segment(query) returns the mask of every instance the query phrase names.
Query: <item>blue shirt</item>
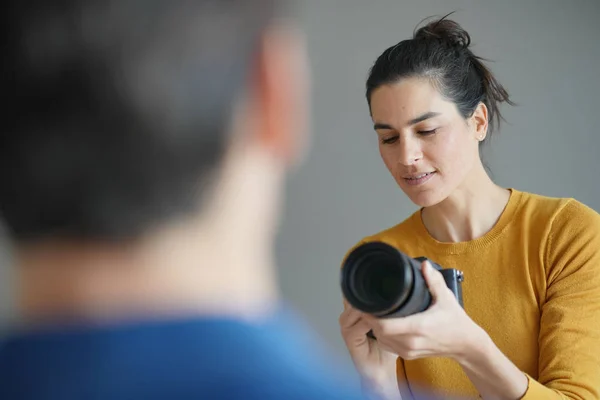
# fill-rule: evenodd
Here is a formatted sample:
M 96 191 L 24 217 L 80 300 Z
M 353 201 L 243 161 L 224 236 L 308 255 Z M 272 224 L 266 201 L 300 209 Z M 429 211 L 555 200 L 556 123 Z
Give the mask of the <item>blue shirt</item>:
M 252 324 L 228 318 L 194 318 L 165 321 L 148 321 L 102 327 L 72 326 L 19 334 L 4 340 L 0 346 L 0 399 L 68 400 L 73 399 L 142 399 L 146 400 L 161 399 L 179 400 L 192 399 L 240 399 L 249 400 L 294 399 L 350 400 L 366 398 L 349 382 L 343 382 L 343 376 L 337 374 L 339 366 L 331 363 L 319 342 L 311 336 L 311 331 L 288 311 L 284 310 L 270 320 L 260 324 Z

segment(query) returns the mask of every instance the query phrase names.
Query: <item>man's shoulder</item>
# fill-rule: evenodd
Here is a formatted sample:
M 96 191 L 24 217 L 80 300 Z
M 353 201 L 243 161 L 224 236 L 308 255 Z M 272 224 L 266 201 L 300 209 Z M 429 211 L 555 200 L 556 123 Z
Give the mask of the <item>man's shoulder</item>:
M 278 398 L 297 399 L 301 398 L 342 399 L 360 399 L 359 394 L 347 387 L 335 363 L 326 361 L 320 354 L 320 344 L 311 345 L 315 340 L 308 329 L 293 318 L 286 317 L 257 324 L 225 319 L 195 319 L 165 323 L 140 325 L 114 329 L 87 329 L 18 336 L 6 340 L 0 350 L 0 398 L 6 395 L 44 399 L 65 399 L 85 397 L 85 393 L 95 391 L 104 398 L 120 399 L 199 398 L 252 399 L 268 400 Z

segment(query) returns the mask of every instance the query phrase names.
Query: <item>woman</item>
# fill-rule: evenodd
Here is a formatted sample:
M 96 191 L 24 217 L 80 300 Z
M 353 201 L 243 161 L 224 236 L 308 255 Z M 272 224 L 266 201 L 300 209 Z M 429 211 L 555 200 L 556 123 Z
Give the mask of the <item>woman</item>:
M 390 244 L 412 257 L 425 256 L 446 268 L 455 268 L 464 272 L 463 292 L 464 309 L 459 305 L 438 272 L 423 264 L 422 272 L 435 301 L 427 311 L 404 318 L 378 319 L 354 309 L 346 303 L 340 321 L 342 335 L 357 368 L 366 382 L 391 398 L 420 398 L 426 396 L 503 399 L 600 399 L 600 215 L 574 199 L 551 198 L 500 187 L 487 176 L 478 150 L 500 120 L 499 103 L 511 103 L 507 92 L 469 48 L 470 35 L 453 21 L 443 18 L 418 29 L 412 39 L 403 41 L 385 51 L 375 62 L 367 82 L 367 98 L 383 161 L 402 190 L 421 209 L 397 225 L 358 242 L 381 241 Z M 372 329 L 377 341 L 364 335 Z

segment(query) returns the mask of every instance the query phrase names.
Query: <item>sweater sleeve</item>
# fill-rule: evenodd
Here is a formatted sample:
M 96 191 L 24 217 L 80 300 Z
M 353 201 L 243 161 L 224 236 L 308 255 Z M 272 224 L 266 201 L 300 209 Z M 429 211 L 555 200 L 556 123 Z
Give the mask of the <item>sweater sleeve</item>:
M 408 382 L 404 365 L 404 360 L 398 356 L 396 366 L 396 371 L 398 387 L 399 392 L 402 399 L 412 399 L 413 397 L 408 385 Z
M 522 400 L 547 399 L 575 399 L 600 400 L 600 214 L 585 205 L 571 199 L 556 215 L 550 230 L 545 253 L 546 277 L 546 296 L 542 306 L 539 337 L 539 353 L 538 380 L 528 376 L 529 386 Z

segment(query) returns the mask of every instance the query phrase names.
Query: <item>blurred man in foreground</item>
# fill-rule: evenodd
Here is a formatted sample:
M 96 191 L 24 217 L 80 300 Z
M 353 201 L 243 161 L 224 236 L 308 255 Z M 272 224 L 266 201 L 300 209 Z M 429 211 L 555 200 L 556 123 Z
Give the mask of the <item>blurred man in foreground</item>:
M 354 399 L 359 394 L 347 393 L 322 361 L 305 328 L 279 300 L 272 254 L 286 169 L 298 161 L 305 143 L 307 70 L 300 36 L 278 18 L 279 8 L 274 0 L 185 1 L 165 0 L 59 1 L 9 1 L 2 12 L 4 125 L 0 141 L 0 210 L 15 243 L 21 325 L 0 347 L 0 399 Z

